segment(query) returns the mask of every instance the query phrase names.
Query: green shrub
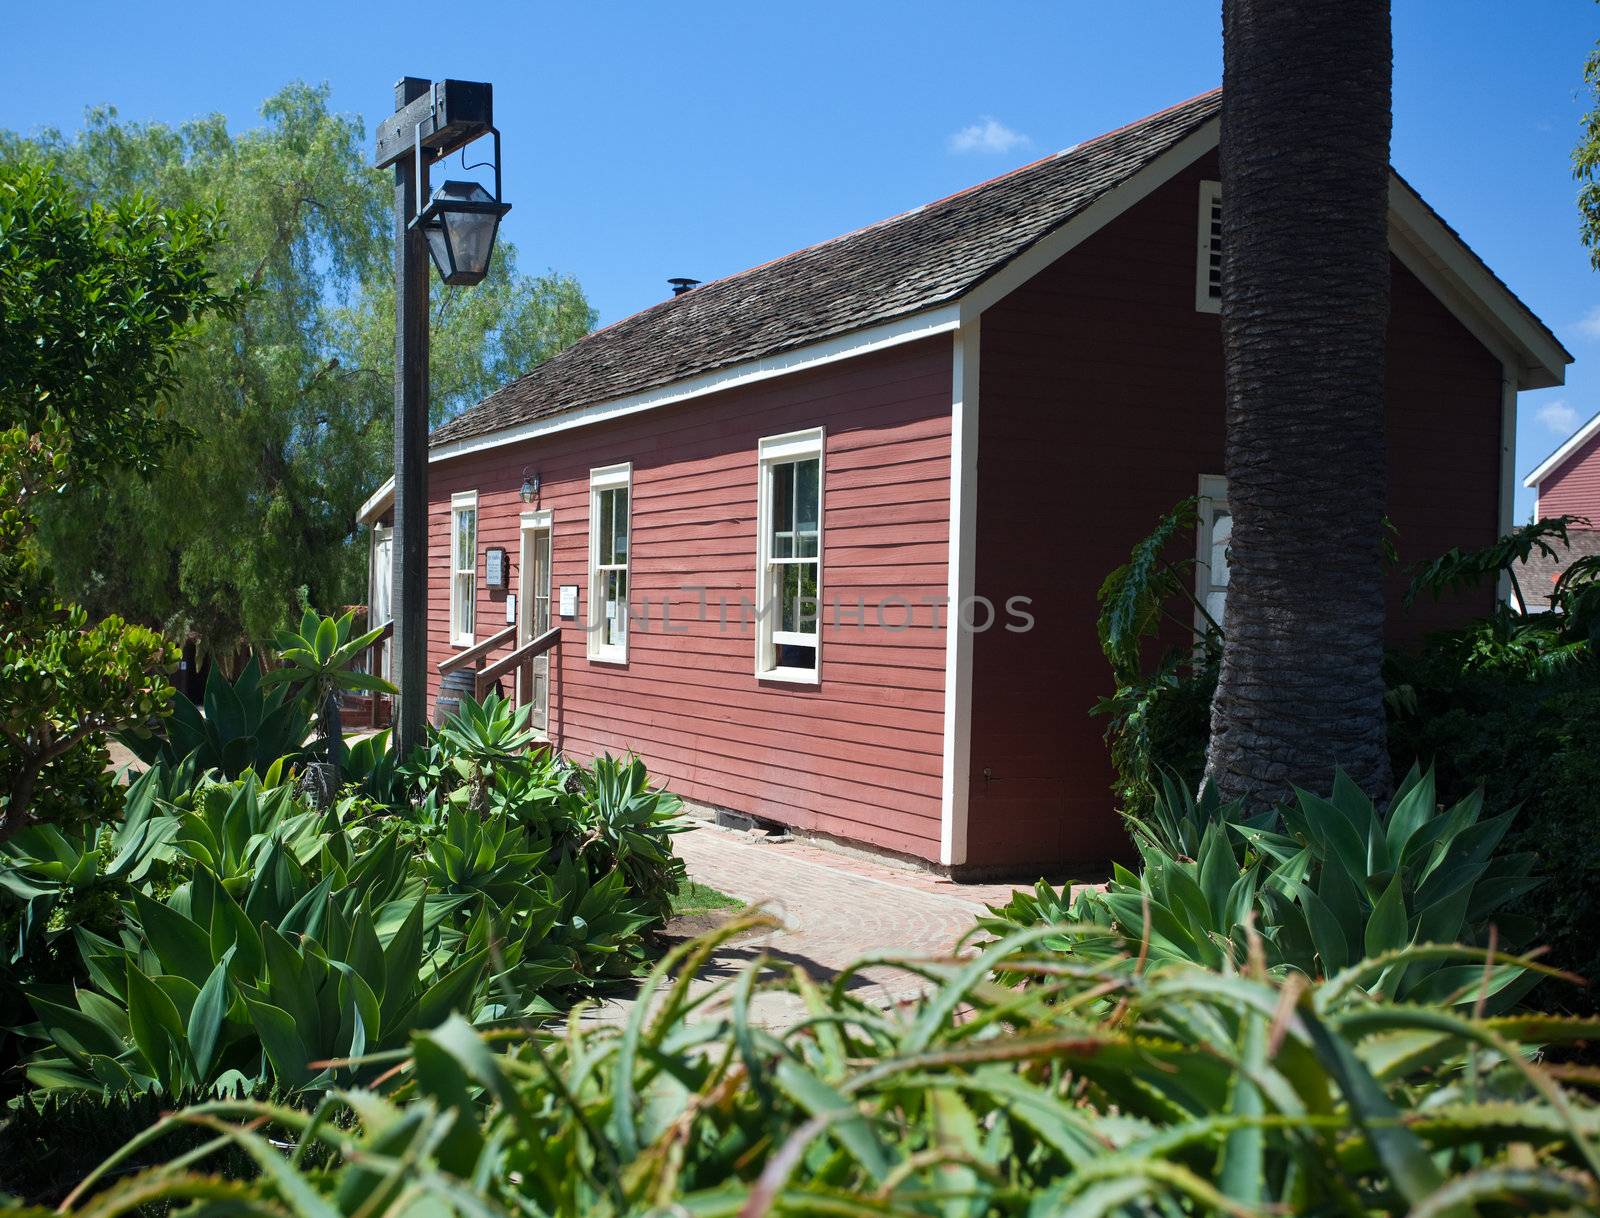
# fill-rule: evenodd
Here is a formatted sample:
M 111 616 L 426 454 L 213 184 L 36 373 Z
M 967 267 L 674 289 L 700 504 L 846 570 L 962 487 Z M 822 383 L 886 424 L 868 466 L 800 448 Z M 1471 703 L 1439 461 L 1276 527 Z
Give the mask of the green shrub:
M 1441 794 L 1448 799 L 1479 786 L 1494 807 L 1521 807 L 1506 847 L 1534 855 L 1538 871 L 1555 878 L 1528 903 L 1538 923 L 1537 941 L 1550 947 L 1550 960 L 1600 985 L 1600 835 L 1600 672 L 1591 664 L 1540 678 L 1520 679 L 1493 672 L 1457 673 L 1432 650 L 1394 670 L 1415 693 L 1412 710 L 1390 715 L 1391 749 L 1434 760 Z M 1597 1010 L 1595 985 L 1585 990 L 1542 986 L 1539 1001 L 1589 1013 Z
M 200 1120 L 219 1133 L 217 1148 L 247 1154 L 259 1167 L 250 1180 L 221 1181 L 193 1154 L 119 1184 L 87 1203 L 104 1214 L 137 1203 L 192 1202 L 189 1213 L 551 1215 L 981 1215 L 1234 1213 L 1441 1214 L 1591 1209 L 1598 1203 L 1595 1102 L 1535 1061 L 1532 1046 L 1600 1033 L 1600 1025 L 1374 1001 L 1361 982 L 1386 965 L 1371 963 L 1318 984 L 1176 964 L 1069 967 L 1037 948 L 1041 930 L 1017 934 L 973 959 L 902 963 L 933 987 L 922 1001 L 885 1011 L 854 995 L 854 968 L 824 989 L 796 965 L 763 982 L 753 966 L 708 988 L 691 980 L 717 941 L 692 943 L 658 966 L 625 1027 L 571 1024 L 565 1035 L 517 1034 L 499 1054 L 460 1020 L 418 1035 L 390 1093 L 335 1092 L 314 1114 L 262 1103 L 214 1102 L 162 1121 L 84 1185 L 69 1213 L 112 1179 L 121 1164 Z M 767 1027 L 759 1005 L 775 994 L 809 1013 L 784 1031 Z M 1033 978 L 1020 989 L 991 983 L 994 972 Z M 1456 962 L 1481 969 L 1484 954 L 1456 948 Z M 255 1125 L 264 1120 L 289 1133 L 271 1139 Z
M 427 752 L 401 775 L 380 740 L 350 750 L 351 777 L 362 781 L 327 811 L 309 807 L 296 795 L 286 757 L 230 782 L 196 772 L 205 750 L 187 749 L 175 772 L 157 764 L 129 789 L 124 819 L 70 833 L 43 826 L 21 833 L 0 855 L 0 924 L 9 936 L 0 976 L 0 1015 L 29 1042 L 27 1080 L 44 1089 L 157 1089 L 169 1095 L 264 1086 L 320 1090 L 350 1074 L 320 1063 L 400 1046 L 410 1031 L 457 1012 L 479 1021 L 548 1014 L 580 994 L 640 972 L 647 960 L 645 933 L 663 924 L 683 866 L 670 851 L 678 801 L 651 786 L 642 763 L 604 758 L 590 770 L 519 750 L 517 718 L 498 703 L 468 709 L 490 734 L 436 733 Z M 272 702 L 246 681 L 251 707 Z M 213 690 L 224 701 L 236 685 Z

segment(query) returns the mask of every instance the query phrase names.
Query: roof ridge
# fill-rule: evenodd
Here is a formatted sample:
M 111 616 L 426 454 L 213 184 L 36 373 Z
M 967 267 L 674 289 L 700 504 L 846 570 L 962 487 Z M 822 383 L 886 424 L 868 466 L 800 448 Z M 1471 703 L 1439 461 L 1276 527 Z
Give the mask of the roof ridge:
M 792 346 L 954 299 L 1058 226 L 1070 215 L 1182 136 L 1171 128 L 1170 116 L 1213 100 L 1221 91 L 1212 89 L 935 199 L 703 283 L 684 295 L 665 298 L 607 324 L 498 388 L 433 431 L 430 443 L 445 443 L 533 417 L 541 417 Z M 1106 142 L 1128 136 L 1127 147 Z M 1212 117 L 1209 110 L 1184 129 Z
M 943 204 L 997 184 L 1064 157 L 1087 149 L 1094 144 L 1157 119 L 1220 92 L 1221 86 L 1208 90 L 1107 131 L 1043 155 L 1031 161 L 937 198 L 755 264 L 699 284 L 690 291 L 655 302 L 585 335 L 578 343 L 584 342 L 630 320 L 660 308 L 677 303 L 699 291 L 775 266 L 787 260 L 911 217 Z

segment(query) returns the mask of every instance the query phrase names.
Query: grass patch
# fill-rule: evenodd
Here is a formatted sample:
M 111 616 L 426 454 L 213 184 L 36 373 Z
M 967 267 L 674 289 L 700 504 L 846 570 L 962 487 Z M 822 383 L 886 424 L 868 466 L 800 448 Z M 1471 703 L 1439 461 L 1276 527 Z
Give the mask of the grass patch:
M 671 901 L 671 913 L 673 917 L 698 915 L 717 910 L 741 908 L 744 903 L 715 889 L 691 880 L 684 880 Z

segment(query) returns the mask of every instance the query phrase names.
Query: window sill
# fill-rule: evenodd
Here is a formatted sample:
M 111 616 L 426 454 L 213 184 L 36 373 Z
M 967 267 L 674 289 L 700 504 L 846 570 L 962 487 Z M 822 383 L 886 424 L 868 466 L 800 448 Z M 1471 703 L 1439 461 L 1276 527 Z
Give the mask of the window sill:
M 820 675 L 814 670 L 793 668 L 775 668 L 756 672 L 756 680 L 795 684 L 820 685 Z
M 475 636 L 464 636 L 466 637 L 451 640 L 450 647 L 456 650 L 465 650 L 469 649 L 475 645 Z
M 628 658 L 626 650 L 618 652 L 594 652 L 588 653 L 587 658 L 590 662 L 618 666 L 627 666 Z

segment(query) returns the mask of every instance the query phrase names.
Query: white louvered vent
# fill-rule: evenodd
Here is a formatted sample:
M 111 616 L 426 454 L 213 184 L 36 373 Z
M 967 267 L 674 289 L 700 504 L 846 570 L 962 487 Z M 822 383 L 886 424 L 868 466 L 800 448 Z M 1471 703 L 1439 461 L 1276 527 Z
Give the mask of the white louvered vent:
M 1220 182 L 1204 181 L 1200 183 L 1197 246 L 1196 309 L 1202 311 L 1219 313 L 1221 300 L 1221 197 Z

